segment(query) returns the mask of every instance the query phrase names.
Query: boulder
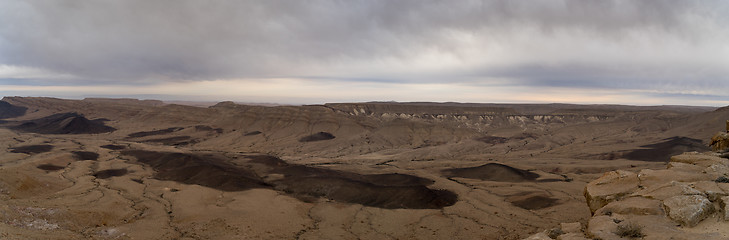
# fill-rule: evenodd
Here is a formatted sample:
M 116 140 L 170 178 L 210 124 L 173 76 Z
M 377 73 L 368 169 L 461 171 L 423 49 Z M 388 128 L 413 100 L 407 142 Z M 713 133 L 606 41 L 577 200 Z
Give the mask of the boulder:
M 726 159 L 719 156 L 712 155 L 695 152 L 687 152 L 682 154 L 670 157 L 670 162 L 675 162 L 691 164 L 700 166 L 704 167 L 708 167 L 714 164 L 720 163 L 725 165 L 729 165 L 729 159 Z
M 702 172 L 707 174 L 711 177 L 715 179 L 719 177 L 725 177 L 729 176 L 729 166 L 719 163 L 715 164 L 713 164 L 703 170 Z
M 612 202 L 608 204 L 604 207 L 596 211 L 595 215 L 610 215 L 614 214 L 629 215 L 663 215 L 665 214 L 660 200 L 644 198 L 645 197 L 630 197 L 620 201 Z
M 633 194 L 631 196 L 648 198 L 653 199 L 664 200 L 671 197 L 681 195 L 702 195 L 704 193 L 692 187 L 689 183 L 671 181 L 666 183 L 658 185 L 655 185 L 649 188 L 644 189 Z
M 701 181 L 690 184 L 693 188 L 703 193 L 711 202 L 719 200 L 721 197 L 728 196 L 729 194 L 725 190 L 721 188 L 717 182 L 713 181 Z
M 711 146 L 713 151 L 718 152 L 724 152 L 728 150 L 729 150 L 729 133 L 727 132 L 720 132 L 718 133 L 712 137 L 711 142 Z M 729 120 L 728 123 L 729 125 Z
M 667 199 L 663 201 L 664 208 L 670 218 L 674 221 L 684 226 L 691 227 L 695 226 L 702 220 L 714 212 L 714 205 L 705 197 L 701 195 L 679 195 Z
M 602 215 L 604 216 L 596 216 L 591 218 L 588 223 L 586 232 L 589 237 L 596 239 L 608 240 L 612 240 L 625 239 L 616 234 L 617 232 L 618 223 L 622 221 L 621 219 L 615 219 L 612 217 Z
M 593 213 L 604 206 L 611 202 L 621 199 L 622 197 L 631 193 L 638 189 L 639 182 L 637 174 L 629 171 L 619 170 L 605 173 L 603 176 L 587 184 L 585 188 L 584 193 L 588 206 Z
M 721 197 L 719 203 L 720 203 L 720 207 L 722 211 L 722 213 L 721 215 L 724 221 L 729 221 L 729 196 L 724 196 L 726 197 Z

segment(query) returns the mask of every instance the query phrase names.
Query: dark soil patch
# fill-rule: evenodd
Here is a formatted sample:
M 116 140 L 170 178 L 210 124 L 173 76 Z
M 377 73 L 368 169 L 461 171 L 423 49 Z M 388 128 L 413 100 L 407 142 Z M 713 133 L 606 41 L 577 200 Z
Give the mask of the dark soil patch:
M 26 107 L 16 106 L 4 101 L 0 101 L 0 119 L 19 117 L 25 115 L 27 109 Z
M 464 168 L 456 168 L 443 170 L 444 175 L 451 177 L 457 177 L 503 182 L 512 182 L 533 181 L 540 176 L 537 174 L 524 170 L 511 167 L 506 165 L 495 163 L 489 163 L 481 166 Z
M 330 140 L 335 138 L 335 136 L 330 133 L 326 132 L 320 132 L 307 136 L 303 137 L 299 139 L 299 142 L 312 142 L 317 141 Z
M 76 160 L 97 160 L 99 156 L 99 154 L 94 152 L 82 151 L 72 151 L 73 155 Z
M 34 120 L 23 121 L 20 125 L 13 127 L 14 129 L 27 132 L 46 134 L 92 134 L 112 132 L 116 130 L 115 128 L 104 125 L 104 120 L 90 120 L 77 113 L 61 113 Z
M 362 205 L 389 209 L 405 208 L 408 209 L 434 209 L 441 208 L 452 205 L 457 201 L 457 194 L 446 190 L 438 190 L 430 189 L 422 185 L 408 186 L 397 186 L 379 185 L 367 182 L 346 178 L 326 176 L 315 176 L 313 177 L 287 177 L 280 181 L 275 182 L 276 188 L 292 194 L 293 196 L 305 201 L 312 198 L 321 197 L 342 202 L 362 204 Z
M 457 201 L 457 195 L 447 190 L 436 190 L 425 187 L 432 184 L 432 180 L 410 175 L 394 173 L 388 174 L 373 174 L 367 175 L 321 168 L 292 164 L 288 164 L 282 160 L 271 156 L 252 156 L 250 162 L 263 164 L 269 168 L 258 175 L 275 173 L 284 175 L 284 179 L 270 182 L 275 188 L 291 194 L 303 201 L 308 201 L 321 197 L 337 201 L 361 204 L 367 206 L 392 209 L 398 208 L 421 209 L 434 209 L 452 205 Z
M 166 129 L 150 131 L 145 131 L 132 133 L 127 136 L 130 138 L 139 138 L 149 136 L 167 134 L 178 131 L 179 131 L 185 128 L 179 127 L 172 127 Z
M 246 169 L 240 168 L 227 163 L 227 159 L 221 157 L 192 154 L 164 152 L 159 152 L 140 150 L 124 150 L 120 154 L 134 157 L 139 162 L 150 166 L 156 170 L 154 177 L 160 180 L 166 180 L 179 182 L 187 184 L 194 184 L 212 188 L 224 191 L 241 191 L 256 188 L 271 188 L 267 184 L 262 181 L 252 172 Z
M 475 140 L 489 144 L 495 145 L 497 144 L 506 143 L 508 140 L 508 138 L 493 136 L 485 136 L 477 138 Z
M 113 177 L 122 176 L 126 175 L 128 172 L 128 170 L 123 168 L 119 168 L 121 169 L 111 169 L 99 171 L 93 174 L 94 177 L 101 179 L 105 179 Z
M 514 205 L 521 208 L 529 210 L 535 210 L 549 207 L 557 205 L 558 199 L 548 197 L 540 195 L 531 196 L 519 199 L 516 199 L 511 202 Z
M 642 161 L 659 162 L 668 162 L 671 156 L 677 155 L 685 152 L 696 151 L 706 151 L 710 150 L 708 146 L 704 145 L 702 140 L 685 137 L 677 137 L 666 138 L 663 142 L 641 146 L 645 149 L 637 149 L 624 154 L 621 156 L 627 159 Z
M 65 168 L 64 166 L 59 166 L 51 164 L 40 164 L 42 165 L 38 165 L 37 168 L 40 169 L 48 171 L 56 171 L 61 170 Z
M 22 146 L 10 148 L 12 153 L 17 153 L 34 154 L 48 152 L 52 150 L 54 146 L 50 145 L 29 145 L 25 146 Z
M 112 150 L 120 150 L 128 148 L 124 145 L 118 145 L 108 144 L 110 145 L 104 145 L 99 147 L 104 148 Z
M 251 132 L 245 133 L 244 136 L 252 136 L 261 134 L 263 132 L 257 131 L 253 131 Z
M 432 184 L 432 180 L 404 174 L 383 174 L 365 175 L 354 173 L 287 163 L 279 158 L 264 155 L 246 156 L 249 160 L 241 166 L 232 165 L 227 157 L 215 155 L 174 153 L 137 150 L 124 150 L 122 155 L 135 157 L 139 162 L 150 166 L 156 170 L 154 177 L 161 180 L 169 180 L 189 184 L 195 184 L 225 191 L 240 191 L 256 188 L 275 188 L 305 201 L 310 201 L 320 197 L 338 201 L 382 208 L 412 208 L 416 209 L 437 208 L 453 205 L 457 200 L 457 195 L 449 191 L 429 189 L 425 186 Z M 283 179 L 267 181 L 259 177 L 271 174 L 283 174 Z
M 214 128 L 210 126 L 202 125 L 197 125 L 196 127 L 195 125 L 195 130 L 198 131 L 213 131 L 217 133 L 223 133 L 224 130 L 221 128 Z
M 395 173 L 389 174 L 380 174 L 362 175 L 360 180 L 367 182 L 377 185 L 390 186 L 425 186 L 433 184 L 435 181 L 428 179 L 410 175 Z
M 192 138 L 189 136 L 174 136 L 176 137 L 162 138 L 161 138 L 145 140 L 142 142 L 155 143 L 160 143 L 166 145 L 180 146 L 187 145 L 197 142 L 194 140 L 189 140 Z

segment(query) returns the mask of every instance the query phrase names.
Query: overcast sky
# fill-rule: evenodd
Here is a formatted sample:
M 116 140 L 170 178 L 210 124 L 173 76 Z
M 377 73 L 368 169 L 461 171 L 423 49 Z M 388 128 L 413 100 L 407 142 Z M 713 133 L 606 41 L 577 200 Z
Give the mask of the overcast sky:
M 162 1 L 134 0 L 56 1 L 0 0 L 0 95 L 72 97 L 129 97 L 171 100 L 269 102 L 302 104 L 332 102 L 373 101 L 548 102 L 654 105 L 667 104 L 729 106 L 729 1 L 593 1 L 589 0 L 471 1 L 373 1 L 263 1 Z

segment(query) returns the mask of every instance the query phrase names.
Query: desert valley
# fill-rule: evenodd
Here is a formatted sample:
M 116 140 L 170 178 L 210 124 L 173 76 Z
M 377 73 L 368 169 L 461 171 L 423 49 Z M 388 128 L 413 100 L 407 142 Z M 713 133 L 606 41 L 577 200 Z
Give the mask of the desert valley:
M 665 169 L 671 157 L 686 152 L 709 152 L 710 137 L 723 129 L 729 114 L 729 108 L 669 106 L 646 107 L 614 105 L 414 103 L 378 102 L 291 106 L 258 106 L 223 102 L 207 107 L 170 104 L 154 100 L 118 99 L 71 100 L 30 97 L 5 97 L 0 103 L 0 239 L 522 239 L 546 230 L 559 228 L 561 223 L 578 223 L 584 231 L 596 210 L 585 201 L 587 184 L 616 170 L 633 173 Z M 686 236 L 709 236 L 686 230 L 675 230 Z M 721 222 L 718 211 L 703 222 Z M 718 239 L 727 235 L 713 234 Z

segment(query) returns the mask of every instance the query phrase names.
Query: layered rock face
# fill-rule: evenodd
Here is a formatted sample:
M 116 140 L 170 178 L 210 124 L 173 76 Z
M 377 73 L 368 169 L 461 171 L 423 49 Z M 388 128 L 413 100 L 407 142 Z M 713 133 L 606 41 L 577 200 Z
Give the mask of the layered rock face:
M 601 177 L 589 183 L 585 188 L 584 194 L 588 205 L 593 214 L 584 231 L 574 234 L 575 226 L 569 227 L 571 233 L 559 228 L 533 235 L 529 239 L 632 239 L 636 238 L 651 239 L 729 239 L 729 209 L 727 208 L 729 197 L 729 159 L 721 157 L 723 154 L 710 152 L 706 153 L 689 152 L 672 157 L 666 169 L 660 170 L 645 169 L 638 172 L 620 170 L 608 172 Z
M 729 120 L 727 120 L 726 125 L 727 131 L 725 132 L 720 132 L 713 136 L 711 140 L 711 146 L 713 151 L 721 152 L 725 152 L 729 151 Z

